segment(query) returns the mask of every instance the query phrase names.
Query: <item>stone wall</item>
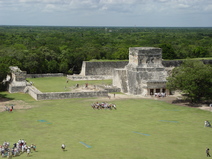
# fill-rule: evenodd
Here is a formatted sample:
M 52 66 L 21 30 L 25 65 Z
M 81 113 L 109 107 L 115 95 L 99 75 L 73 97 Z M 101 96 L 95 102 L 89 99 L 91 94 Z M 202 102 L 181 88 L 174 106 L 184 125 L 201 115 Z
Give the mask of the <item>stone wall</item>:
M 176 67 L 180 66 L 183 62 L 183 60 L 169 60 L 165 61 L 162 61 L 162 65 L 165 67 Z M 209 64 L 212 65 L 212 60 L 199 60 L 201 61 L 205 64 Z
M 128 61 L 124 61 L 108 62 L 95 62 L 83 61 L 82 67 L 80 75 L 84 76 L 91 75 L 107 75 L 112 76 L 114 69 L 115 68 L 124 68 L 128 63 Z
M 121 89 L 119 90 L 124 93 L 127 93 L 128 91 L 127 77 L 126 73 L 126 69 L 116 69 L 114 70 L 113 81 L 113 86 L 116 86 Z
M 22 86 L 24 85 L 17 85 L 9 84 L 8 89 L 9 92 L 11 93 L 15 93 L 24 92 L 24 90 L 26 86 L 27 85 Z
M 108 93 L 115 92 L 120 92 L 120 88 L 109 85 L 104 86 L 100 85 L 97 85 L 96 87 L 101 90 L 107 91 Z
M 27 93 L 36 100 L 48 100 L 61 99 L 78 98 L 84 98 L 101 97 L 106 97 L 108 96 L 108 92 L 107 90 L 101 91 L 82 92 L 52 92 L 44 93 L 38 90 L 36 87 L 32 86 L 27 86 L 24 92 Z
M 42 93 L 36 92 L 36 90 L 29 88 L 28 93 L 36 100 L 48 100 L 61 99 L 78 98 L 84 98 L 101 97 L 106 97 L 108 96 L 108 92 L 106 91 L 90 92 L 58 92 Z
M 48 73 L 46 74 L 27 74 L 26 77 L 29 78 L 34 78 L 47 77 L 61 77 L 65 75 L 62 73 Z
M 67 75 L 67 78 L 71 80 L 103 80 L 112 79 L 112 76 L 106 75 L 89 75 L 85 76 L 79 75 Z
M 162 65 L 165 67 L 176 67 L 180 66 L 183 62 L 184 61 L 178 60 L 169 60 L 167 61 L 162 61 Z
M 106 74 L 106 78 L 108 74 L 108 76 L 112 76 L 114 71 L 114 69 L 123 68 L 129 63 L 129 61 L 125 61 L 107 62 L 95 62 L 83 61 L 83 62 L 80 75 L 83 76 L 88 76 L 89 78 L 89 75 L 96 76 L 102 75 L 100 76 L 104 77 Z M 181 60 L 165 60 L 167 61 L 162 60 L 162 65 L 167 68 L 171 68 L 177 67 L 181 65 L 183 61 Z M 204 64 L 211 64 L 212 66 L 212 60 L 202 60 Z M 80 78 L 80 76 L 75 76 L 76 78 Z M 146 60 L 148 60 L 147 58 Z
M 108 92 L 106 91 L 101 91 L 97 92 L 75 92 L 77 93 L 71 92 L 56 92 L 48 93 L 38 94 L 37 96 L 37 100 L 45 100 L 60 99 L 76 98 L 82 98 L 97 97 L 106 97 L 108 96 Z
M 202 60 L 204 64 L 208 64 L 212 65 L 212 60 Z
M 24 91 L 26 93 L 27 93 L 36 100 L 38 100 L 38 96 L 37 98 L 38 94 L 42 94 L 43 93 L 36 88 L 37 87 L 31 86 L 27 86 Z

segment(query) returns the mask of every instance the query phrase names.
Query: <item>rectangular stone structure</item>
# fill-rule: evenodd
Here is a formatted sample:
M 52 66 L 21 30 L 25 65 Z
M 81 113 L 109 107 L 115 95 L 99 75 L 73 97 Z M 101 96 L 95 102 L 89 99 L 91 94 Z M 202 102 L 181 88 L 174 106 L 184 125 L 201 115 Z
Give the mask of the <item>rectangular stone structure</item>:
M 166 90 L 166 84 L 167 72 L 162 64 L 162 50 L 161 48 L 151 47 L 133 47 L 129 48 L 129 61 L 128 65 L 126 65 L 124 69 L 118 69 L 115 71 L 116 75 L 114 75 L 114 78 L 113 85 L 120 87 L 121 87 L 121 89 L 124 93 L 128 93 L 134 95 L 149 95 L 150 93 L 150 89 L 158 90 L 162 91 Z

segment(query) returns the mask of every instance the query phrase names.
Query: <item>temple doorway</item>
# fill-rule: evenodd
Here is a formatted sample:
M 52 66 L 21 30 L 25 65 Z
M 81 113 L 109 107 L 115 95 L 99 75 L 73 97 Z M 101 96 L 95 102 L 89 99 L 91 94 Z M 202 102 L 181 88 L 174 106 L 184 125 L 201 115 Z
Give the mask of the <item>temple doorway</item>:
M 156 93 L 160 93 L 160 89 L 156 89 Z
M 162 89 L 162 92 L 165 93 L 166 93 L 166 89 Z
M 150 95 L 154 95 L 154 89 L 150 89 Z

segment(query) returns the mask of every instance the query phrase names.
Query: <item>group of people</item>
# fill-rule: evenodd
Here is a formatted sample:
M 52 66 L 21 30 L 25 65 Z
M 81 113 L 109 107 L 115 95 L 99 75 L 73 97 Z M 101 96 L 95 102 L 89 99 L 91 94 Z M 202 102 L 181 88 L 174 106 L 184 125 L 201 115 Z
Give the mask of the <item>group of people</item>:
M 154 96 L 157 97 L 166 97 L 166 93 L 164 92 L 157 92 L 159 93 L 154 93 Z
M 0 152 L 2 157 L 5 157 L 18 156 L 24 153 L 25 151 L 27 154 L 27 156 L 29 156 L 31 152 L 31 148 L 34 151 L 36 151 L 36 145 L 34 144 L 29 145 L 31 146 L 27 146 L 26 140 L 25 142 L 23 139 L 21 139 L 16 143 L 14 143 L 12 148 L 10 148 L 10 143 L 5 141 L 2 145 L 1 147 L 0 145 Z
M 211 126 L 210 122 L 206 120 L 204 124 L 204 127 L 211 127 Z
M 10 105 L 10 107 L 6 105 L 5 106 L 5 111 L 12 112 L 14 108 L 14 105 Z
M 96 109 L 111 109 L 109 110 L 115 109 L 116 110 L 117 109 L 115 104 L 103 102 L 102 103 L 96 102 L 90 105 L 93 107 L 91 108 Z

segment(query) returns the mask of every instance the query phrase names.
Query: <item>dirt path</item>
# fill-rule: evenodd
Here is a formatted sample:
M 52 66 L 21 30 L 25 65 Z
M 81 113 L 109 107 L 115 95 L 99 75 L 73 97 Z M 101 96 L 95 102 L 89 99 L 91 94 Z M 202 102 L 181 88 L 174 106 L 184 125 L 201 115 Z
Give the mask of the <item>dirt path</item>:
M 12 107 L 16 110 L 29 109 L 33 107 L 33 106 L 28 105 L 28 104 L 21 100 L 9 100 L 2 98 L 0 98 L 0 112 L 6 111 L 5 110 L 5 106 L 8 106 L 6 107 L 11 108 L 11 105 L 15 105 Z
M 188 102 L 176 102 L 177 100 L 177 96 L 169 96 L 162 98 L 148 96 L 146 97 L 141 96 L 137 96 L 122 94 L 115 94 L 115 96 L 114 98 L 114 94 L 109 94 L 110 98 L 110 99 L 108 98 L 107 100 L 125 99 L 140 98 L 147 99 L 151 99 L 164 101 L 170 104 L 178 105 L 180 106 L 184 106 L 196 108 L 208 111 L 211 111 L 212 113 L 212 107 L 211 109 L 208 105 L 204 104 L 191 104 Z

